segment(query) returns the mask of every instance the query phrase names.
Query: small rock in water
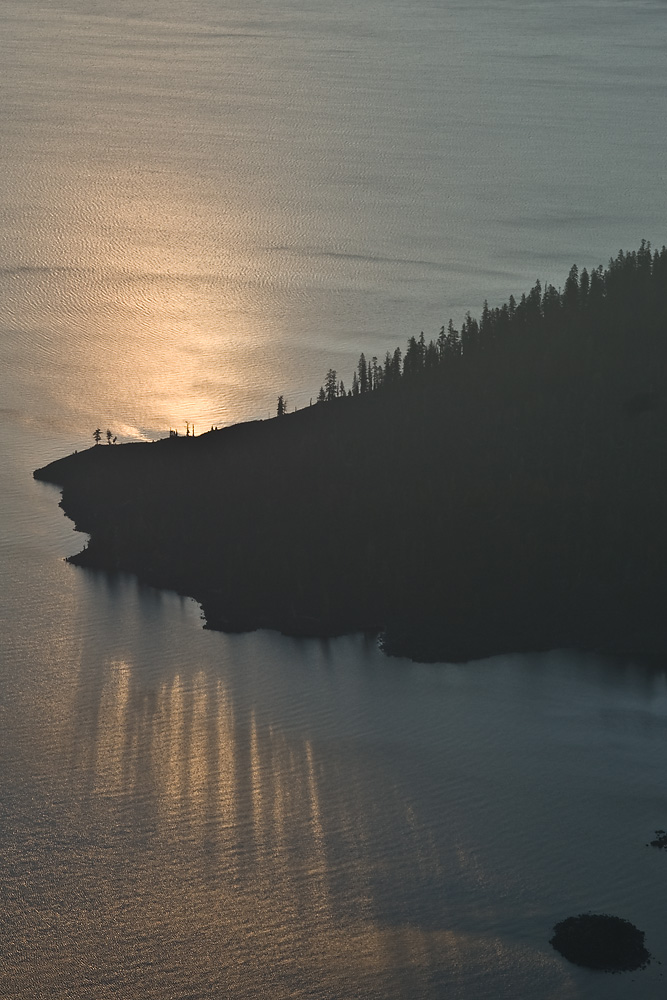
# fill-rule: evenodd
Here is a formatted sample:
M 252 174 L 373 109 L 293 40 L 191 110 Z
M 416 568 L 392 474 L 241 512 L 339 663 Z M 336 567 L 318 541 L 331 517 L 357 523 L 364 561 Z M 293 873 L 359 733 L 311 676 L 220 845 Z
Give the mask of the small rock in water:
M 596 970 L 613 972 L 632 971 L 642 968 L 649 963 L 651 956 L 644 946 L 644 933 L 628 921 L 614 916 L 588 913 L 568 918 L 555 925 L 553 937 L 550 942 L 561 955 L 575 964 Z
M 656 838 L 650 842 L 650 846 L 656 847 L 660 849 L 667 849 L 667 833 L 663 830 L 655 830 Z

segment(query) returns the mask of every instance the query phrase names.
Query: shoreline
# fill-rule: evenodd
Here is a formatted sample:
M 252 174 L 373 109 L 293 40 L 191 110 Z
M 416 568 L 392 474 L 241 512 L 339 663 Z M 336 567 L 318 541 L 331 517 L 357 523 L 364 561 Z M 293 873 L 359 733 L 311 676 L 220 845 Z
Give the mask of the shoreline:
M 96 528 L 100 514 L 82 486 L 91 471 L 91 463 L 99 464 L 112 457 L 102 446 L 70 455 L 34 472 L 34 478 L 61 488 L 60 508 L 74 523 L 75 530 L 88 533 L 91 539 L 82 550 L 64 560 L 74 566 L 106 573 L 127 573 L 133 575 L 140 584 L 177 593 L 193 599 L 200 605 L 204 629 L 239 634 L 265 628 L 295 638 L 331 638 L 360 633 L 377 636 L 379 648 L 387 655 L 423 663 L 463 663 L 506 654 L 538 653 L 558 649 L 571 649 L 608 656 L 621 661 L 634 661 L 656 665 L 665 663 L 667 656 L 658 636 L 645 635 L 643 647 L 638 647 L 620 632 L 604 637 L 592 630 L 587 635 L 584 621 L 533 620 L 522 629 L 516 628 L 517 614 L 511 623 L 494 616 L 492 621 L 483 621 L 474 615 L 447 622 L 423 619 L 415 622 L 400 615 L 382 620 L 350 616 L 320 616 L 279 613 L 275 605 L 255 603 L 244 606 L 229 599 L 229 592 L 199 583 L 191 561 L 187 568 L 172 562 L 159 568 L 146 563 L 122 541 L 120 523 L 112 519 L 101 534 Z M 120 447 L 113 450 L 115 460 L 123 448 L 151 449 L 160 441 Z
M 667 661 L 667 518 L 667 419 L 667 248 L 654 252 L 644 241 L 637 252 L 619 253 L 606 270 L 570 270 L 563 292 L 538 284 L 525 296 L 465 321 L 460 331 L 443 327 L 437 341 L 411 337 L 406 348 L 369 365 L 362 354 L 349 391 L 330 369 L 315 405 L 287 414 L 282 396 L 277 418 L 238 424 L 201 435 L 114 446 L 99 445 L 52 463 L 34 475 L 63 487 L 62 508 L 91 541 L 72 563 L 133 572 L 146 582 L 187 593 L 201 602 L 209 627 L 240 631 L 264 626 L 295 635 L 328 635 L 381 630 L 385 652 L 427 661 L 466 660 L 503 652 L 573 648 L 629 659 Z

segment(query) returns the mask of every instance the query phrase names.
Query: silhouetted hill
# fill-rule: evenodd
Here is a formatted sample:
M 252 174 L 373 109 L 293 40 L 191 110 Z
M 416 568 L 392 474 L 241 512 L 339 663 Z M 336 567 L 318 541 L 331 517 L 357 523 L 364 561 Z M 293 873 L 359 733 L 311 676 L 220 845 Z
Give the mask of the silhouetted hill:
M 537 286 L 520 299 L 446 331 L 431 345 L 411 337 L 404 357 L 388 356 L 383 364 L 360 362 L 351 393 L 342 396 L 335 371 L 328 374 L 318 405 L 271 420 L 239 425 L 193 438 L 170 438 L 155 443 L 96 447 L 55 462 L 34 475 L 63 486 L 63 509 L 92 540 L 73 561 L 80 565 L 133 571 L 147 582 L 196 596 L 211 627 L 231 630 L 270 626 L 294 634 L 325 635 L 382 628 L 386 651 L 426 660 L 462 660 L 498 652 L 573 646 L 635 656 L 663 656 L 667 647 L 663 615 L 667 550 L 666 400 L 667 322 L 667 253 L 645 246 L 589 274 L 571 269 L 563 291 Z

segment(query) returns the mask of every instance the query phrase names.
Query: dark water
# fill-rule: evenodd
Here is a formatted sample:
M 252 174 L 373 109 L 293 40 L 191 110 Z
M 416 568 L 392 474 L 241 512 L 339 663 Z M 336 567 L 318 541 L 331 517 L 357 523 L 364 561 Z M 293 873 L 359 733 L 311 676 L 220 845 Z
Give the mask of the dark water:
M 600 976 L 566 965 L 547 944 L 555 921 L 587 909 L 617 913 L 646 930 L 649 950 L 667 960 L 664 920 L 667 857 L 644 846 L 656 827 L 667 827 L 667 687 L 664 673 L 565 653 L 426 667 L 384 658 L 359 636 L 328 643 L 290 641 L 268 633 L 231 637 L 204 632 L 195 603 L 68 567 L 61 558 L 82 544 L 57 509 L 58 492 L 30 480 L 32 468 L 90 442 L 96 425 L 124 438 L 152 437 L 193 420 L 198 429 L 271 412 L 280 391 L 295 405 L 306 405 L 332 363 L 345 379 L 360 351 L 381 354 L 423 328 L 430 336 L 449 318 L 523 290 L 537 278 L 561 284 L 572 261 L 594 266 L 623 246 L 665 241 L 665 6 L 656 2 L 404 4 L 391 0 L 355 5 L 201 2 L 20 4 L 0 3 L 0 506 L 0 776 L 0 996 L 11 998 L 399 998 L 662 998 L 666 992 L 659 965 L 633 976 Z

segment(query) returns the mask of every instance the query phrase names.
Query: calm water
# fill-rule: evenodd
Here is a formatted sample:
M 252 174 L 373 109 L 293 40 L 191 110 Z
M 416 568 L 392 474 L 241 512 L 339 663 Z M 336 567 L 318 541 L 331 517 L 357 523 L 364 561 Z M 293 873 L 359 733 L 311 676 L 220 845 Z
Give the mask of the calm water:
M 442 323 L 526 289 L 537 278 L 561 284 L 571 263 L 592 266 L 642 239 L 666 241 L 665 162 L 667 8 L 660 2 L 470 0 L 467 4 L 373 0 L 364 4 L 224 0 L 37 3 L 0 1 L 0 549 L 0 997 L 298 999 L 664 998 L 661 966 L 630 976 L 597 976 L 567 965 L 547 945 L 555 921 L 586 909 L 617 913 L 646 930 L 649 949 L 667 964 L 664 912 L 667 858 L 644 846 L 656 827 L 667 827 L 667 686 L 664 674 L 565 653 L 426 667 L 384 658 L 359 636 L 329 643 L 291 641 L 268 633 L 232 637 L 204 632 L 195 603 L 66 566 L 61 558 L 82 544 L 57 508 L 58 493 L 30 479 L 32 468 L 90 442 L 96 425 L 125 439 L 157 436 L 188 421 L 200 429 L 273 412 L 278 393 L 306 406 L 332 364 L 346 381 L 360 351 L 381 355 L 421 329 L 434 336 Z

